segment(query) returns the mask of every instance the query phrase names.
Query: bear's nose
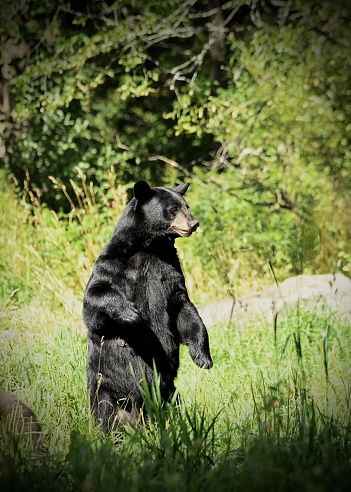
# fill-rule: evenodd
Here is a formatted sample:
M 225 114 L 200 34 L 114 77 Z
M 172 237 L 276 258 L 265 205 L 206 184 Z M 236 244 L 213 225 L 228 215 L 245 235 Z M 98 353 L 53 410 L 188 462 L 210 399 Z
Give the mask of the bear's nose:
M 195 231 L 199 226 L 199 222 L 197 220 L 193 220 L 191 223 L 191 227 L 192 231 Z

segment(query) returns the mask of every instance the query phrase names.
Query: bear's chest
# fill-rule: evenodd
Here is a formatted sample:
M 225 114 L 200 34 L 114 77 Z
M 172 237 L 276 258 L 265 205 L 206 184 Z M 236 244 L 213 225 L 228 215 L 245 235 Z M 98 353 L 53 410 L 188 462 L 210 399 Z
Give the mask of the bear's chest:
M 151 319 L 159 318 L 164 313 L 169 312 L 170 306 L 178 296 L 179 292 L 184 289 L 184 278 L 176 262 L 165 261 L 152 255 L 142 254 L 138 254 L 130 258 L 126 265 L 126 280 L 127 294 L 145 315 L 148 314 Z
M 163 291 L 164 295 L 170 294 L 175 289 L 180 288 L 184 281 L 181 271 L 177 268 L 177 264 L 171 262 L 167 262 L 152 255 L 140 254 L 130 258 L 126 265 L 125 271 L 126 277 L 126 281 L 133 287 L 141 286 L 148 289 L 151 293 L 155 289 L 160 295 Z

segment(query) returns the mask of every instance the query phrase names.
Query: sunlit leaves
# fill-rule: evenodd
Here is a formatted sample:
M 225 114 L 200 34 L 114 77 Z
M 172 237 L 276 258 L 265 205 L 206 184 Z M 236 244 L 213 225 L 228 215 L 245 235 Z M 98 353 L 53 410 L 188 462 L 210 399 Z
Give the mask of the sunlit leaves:
M 20 4 L 6 2 L 6 22 L 2 28 L 5 35 L 7 72 L 10 82 L 12 111 L 6 127 L 7 164 L 21 181 L 24 167 L 28 169 L 36 186 L 45 190 L 44 199 L 52 200 L 46 172 L 69 181 L 75 165 L 83 167 L 98 186 L 102 186 L 111 163 L 116 166 L 117 179 L 128 184 L 141 177 L 159 185 L 196 174 L 206 183 L 215 181 L 226 190 L 221 195 L 232 192 L 246 206 L 253 203 L 258 234 L 262 234 L 263 215 L 274 213 L 280 218 L 275 223 L 277 240 L 285 241 L 286 214 L 292 213 L 292 222 L 308 221 L 313 231 L 324 230 L 320 256 L 340 262 L 342 269 L 348 261 L 334 239 L 337 235 L 347 244 L 351 233 L 343 215 L 351 185 L 351 93 L 349 78 L 351 70 L 349 12 L 342 1 L 328 2 L 237 1 L 219 2 L 221 9 L 210 2 L 187 1 L 115 2 L 89 2 L 89 8 L 74 3 L 43 1 L 26 3 L 19 11 Z M 214 35 L 224 34 L 224 48 L 219 55 L 222 78 L 212 77 L 215 64 Z M 269 238 L 258 235 L 254 241 L 244 228 L 240 233 L 256 251 Z M 178 169 L 164 163 L 179 162 Z M 224 211 L 229 222 L 231 211 Z

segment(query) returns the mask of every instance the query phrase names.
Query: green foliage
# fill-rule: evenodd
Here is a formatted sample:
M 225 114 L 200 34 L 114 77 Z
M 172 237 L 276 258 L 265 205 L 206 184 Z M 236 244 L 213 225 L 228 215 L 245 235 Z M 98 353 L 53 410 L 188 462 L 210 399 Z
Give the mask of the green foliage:
M 242 248 L 244 240 L 254 252 L 253 265 L 265 263 L 272 255 L 268 252 L 272 245 L 289 265 L 289 271 L 299 273 L 302 268 L 321 271 L 341 270 L 350 274 L 350 219 L 347 210 L 351 186 L 349 139 L 351 104 L 349 87 L 350 57 L 349 8 L 342 2 L 272 2 L 230 1 L 213 6 L 208 2 L 149 2 L 142 6 L 135 2 L 90 2 L 83 5 L 43 1 L 21 4 L 6 2 L 3 9 L 4 71 L 3 100 L 11 101 L 4 115 L 3 160 L 21 184 L 26 178 L 25 169 L 30 173 L 30 190 L 37 190 L 43 201 L 56 211 L 71 209 L 61 189 L 53 188 L 49 176 L 59 180 L 72 196 L 77 167 L 104 193 L 111 164 L 115 170 L 115 180 L 129 189 L 134 181 L 143 178 L 155 185 L 170 184 L 188 179 L 205 188 L 208 196 L 214 196 L 218 213 L 199 209 L 207 224 L 222 221 L 221 239 L 225 249 L 231 243 Z M 231 271 L 232 267 L 212 266 L 217 260 L 206 258 L 206 266 L 211 265 L 210 279 L 224 274 L 223 268 Z M 243 219 L 233 240 L 232 209 Z M 299 238 L 297 247 L 287 248 L 292 236 Z M 304 257 L 304 266 L 300 262 L 301 249 Z M 226 205 L 220 206 L 219 196 Z
M 297 243 L 294 237 L 295 231 L 299 226 L 293 215 L 287 211 L 282 213 L 273 207 L 267 206 L 267 213 L 263 215 L 261 209 L 255 204 L 254 199 L 242 200 L 240 196 L 240 190 L 233 186 L 228 194 L 222 192 L 228 187 L 228 173 L 223 173 L 215 179 L 220 186 L 209 185 L 203 186 L 194 183 L 193 190 L 189 190 L 188 201 L 191 205 L 192 210 L 200 223 L 200 230 L 186 243 L 178 243 L 184 265 L 192 264 L 197 260 L 201 265 L 203 271 L 199 278 L 214 283 L 216 291 L 221 292 L 222 297 L 226 290 L 230 292 L 237 292 L 249 277 L 253 285 L 269 273 L 268 262 L 273 260 L 281 276 L 285 277 L 289 268 L 297 268 L 294 253 Z M 196 281 L 196 275 L 192 272 L 192 281 Z M 207 177 L 215 175 L 207 172 Z M 284 229 L 284 237 L 280 234 Z
M 116 222 L 126 205 L 126 188 L 116 185 L 114 170 L 110 169 L 110 179 L 106 186 L 106 190 L 102 189 L 98 192 L 87 182 L 86 175 L 78 169 L 78 178 L 70 183 L 73 190 L 71 195 L 64 184 L 52 177 L 53 185 L 63 193 L 71 207 L 69 214 L 57 213 L 40 204 L 38 196 L 30 190 L 27 180 L 20 201 L 3 175 L 0 176 L 0 183 L 3 199 L 0 206 L 1 248 L 0 292 L 5 304 L 16 302 L 19 306 L 39 297 L 53 306 L 64 306 L 76 313 L 77 299 L 80 298 L 90 275 L 92 267 L 100 251 L 111 235 Z

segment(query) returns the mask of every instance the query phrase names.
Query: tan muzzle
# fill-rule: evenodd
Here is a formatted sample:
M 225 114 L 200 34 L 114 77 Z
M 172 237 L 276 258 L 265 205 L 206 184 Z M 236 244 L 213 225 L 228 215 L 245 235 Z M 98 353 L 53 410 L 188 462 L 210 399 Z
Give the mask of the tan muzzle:
M 175 218 L 170 225 L 170 228 L 174 231 L 179 235 L 183 237 L 187 237 L 191 235 L 199 226 L 199 222 L 186 210 L 180 210 L 177 214 Z

